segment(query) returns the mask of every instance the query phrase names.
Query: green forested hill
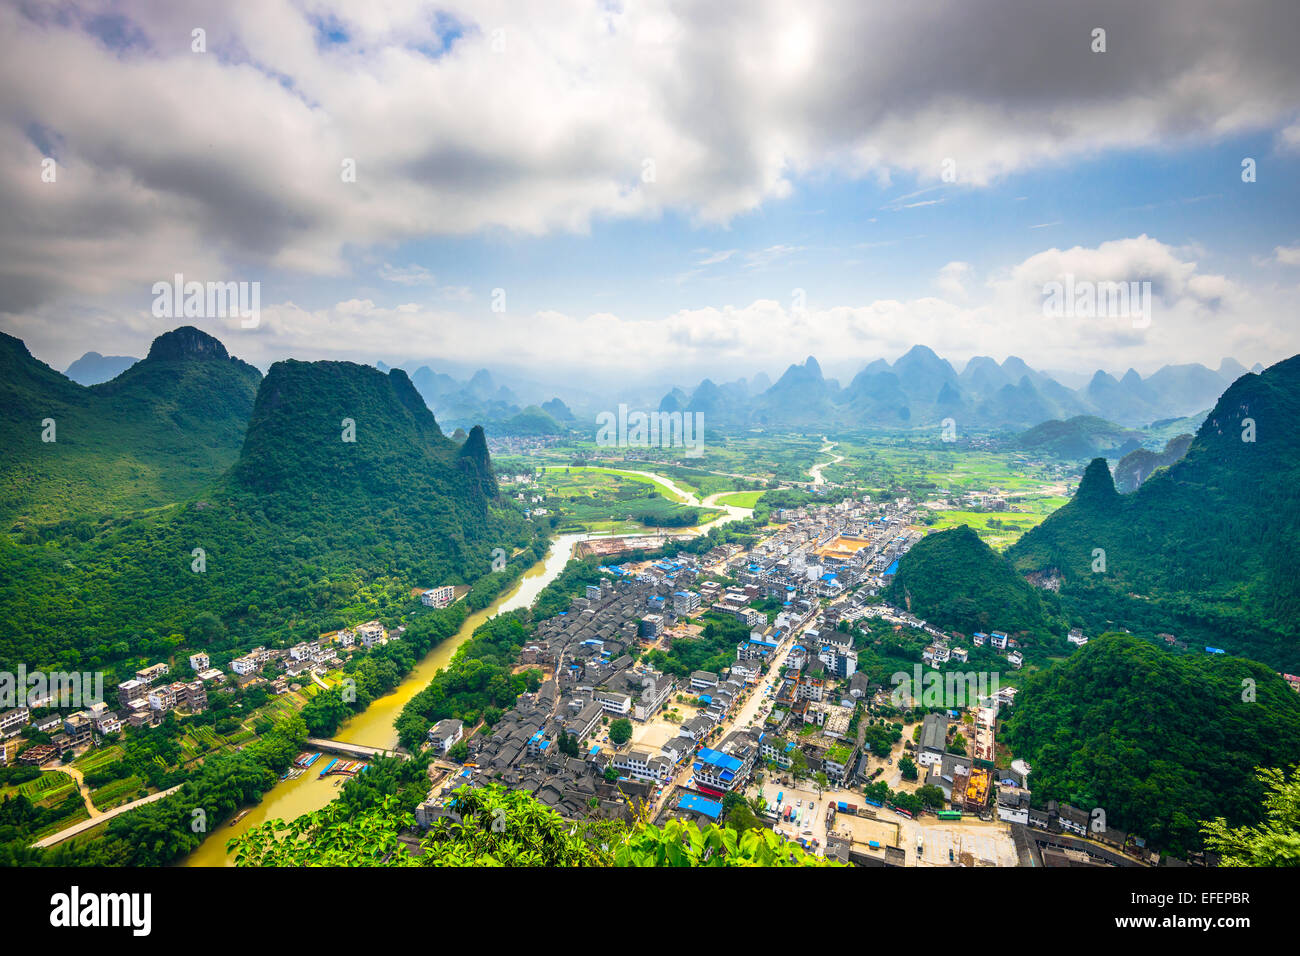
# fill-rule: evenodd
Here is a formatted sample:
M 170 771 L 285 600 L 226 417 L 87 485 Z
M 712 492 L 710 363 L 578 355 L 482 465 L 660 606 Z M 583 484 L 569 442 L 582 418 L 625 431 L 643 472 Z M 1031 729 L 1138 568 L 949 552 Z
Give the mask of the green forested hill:
M 1170 438 L 1163 449 L 1159 451 L 1145 448 L 1137 449 L 1126 454 L 1116 463 L 1113 474 L 1117 490 L 1126 494 L 1136 490 L 1156 469 L 1169 466 L 1180 459 L 1185 454 L 1193 439 L 1191 434 L 1185 433 Z
M 1226 391 L 1199 430 L 1183 458 L 1153 475 L 1129 496 L 1118 495 L 1103 459 L 1091 463 L 1074 499 L 1020 539 L 1006 553 L 1020 572 L 1055 571 L 1061 576 L 1061 601 L 1073 621 L 1097 631 L 1120 626 L 1139 633 L 1166 631 L 1203 645 L 1208 644 L 1291 671 L 1300 666 L 1300 473 L 1300 355 L 1257 374 L 1242 376 Z
M 218 340 L 187 326 L 157 338 L 149 356 L 109 382 L 90 387 L 78 385 L 34 358 L 21 341 L 0 332 L 0 439 L 6 451 L 0 459 L 0 521 L 4 530 L 21 536 L 41 524 L 69 521 L 86 527 L 90 518 L 166 505 L 199 492 L 230 467 L 238 453 L 261 375 L 254 367 L 230 356 Z M 42 441 L 46 419 L 53 419 L 53 441 Z
M 1006 727 L 1005 742 L 1032 766 L 1030 781 L 1036 806 L 1055 798 L 1090 812 L 1098 806 L 1106 811 L 1107 825 L 1148 837 L 1157 845 L 1181 853 L 1198 845 L 1198 822 L 1222 815 L 1233 825 L 1257 821 L 1263 792 L 1253 768 L 1290 766 L 1300 758 L 1300 698 L 1274 673 L 1256 661 L 1201 654 L 1173 654 L 1131 635 L 1107 634 L 1091 641 L 1066 661 L 1027 677 Z
M 899 561 L 899 568 L 885 595 L 886 599 L 943 628 L 954 628 L 967 632 L 993 630 L 1043 632 L 1063 629 L 1051 595 L 1036 589 L 1016 573 L 1006 559 L 987 546 L 970 527 L 963 525 L 924 537 Z
M 238 460 L 230 471 L 201 494 L 165 512 L 99 523 L 88 538 L 52 529 L 35 543 L 0 537 L 0 611 L 8 625 L 0 639 L 0 664 L 96 666 L 142 655 L 156 659 L 180 644 L 220 652 L 255 642 L 300 639 L 411 605 L 410 588 L 468 582 L 490 572 L 493 548 L 515 549 L 533 542 L 534 530 L 517 511 L 498 502 L 482 431 L 475 428 L 463 449 L 445 437 L 403 371 L 383 372 L 347 362 L 277 362 L 262 381 Z M 204 569 L 193 570 L 198 548 L 204 551 Z
M 1120 455 L 1140 446 L 1144 436 L 1142 432 L 1124 427 L 1094 416 L 1079 415 L 1065 420 L 1052 420 L 1043 422 L 1017 436 L 1014 444 L 1017 448 L 1069 459 L 1088 459 L 1097 455 L 1118 451 Z

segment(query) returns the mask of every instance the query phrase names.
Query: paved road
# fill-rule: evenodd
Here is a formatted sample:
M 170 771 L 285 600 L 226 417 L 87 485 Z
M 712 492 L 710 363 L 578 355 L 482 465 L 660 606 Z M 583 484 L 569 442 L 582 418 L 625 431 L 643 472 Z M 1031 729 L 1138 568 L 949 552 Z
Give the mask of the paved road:
M 36 848 L 47 848 L 76 836 L 118 815 L 148 803 L 165 798 L 180 789 L 181 784 L 169 789 L 147 796 L 102 813 L 42 839 L 32 845 Z

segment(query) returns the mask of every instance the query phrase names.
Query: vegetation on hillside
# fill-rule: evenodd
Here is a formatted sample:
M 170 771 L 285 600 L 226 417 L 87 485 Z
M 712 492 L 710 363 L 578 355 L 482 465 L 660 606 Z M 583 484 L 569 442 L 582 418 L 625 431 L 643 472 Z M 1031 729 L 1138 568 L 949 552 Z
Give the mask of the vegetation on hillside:
M 1118 624 L 1138 633 L 1166 632 L 1260 660 L 1289 672 L 1300 668 L 1300 551 L 1300 436 L 1294 425 L 1300 417 L 1300 355 L 1257 374 L 1243 375 L 1221 396 L 1182 459 L 1156 472 L 1130 495 L 1119 495 L 1103 459 L 1089 465 L 1075 498 L 1018 541 L 1007 553 L 1020 572 L 1055 572 L 1061 579 L 1061 602 L 1073 621 L 1097 632 Z
M 954 628 L 965 632 L 998 630 L 1010 633 L 1027 632 L 1048 636 L 1064 628 L 1052 596 L 1033 587 L 1016 573 L 1008 561 L 985 544 L 971 528 L 964 525 L 925 536 L 900 561 L 896 576 L 884 593 L 885 599 L 942 628 Z
M 642 822 L 569 821 L 525 792 L 492 786 L 478 789 L 463 786 L 454 792 L 451 813 L 436 819 L 414 853 L 401 836 L 415 826 L 414 815 L 402 810 L 391 794 L 361 813 L 337 803 L 290 821 L 269 821 L 231 842 L 239 866 L 627 867 L 634 866 L 832 866 L 838 864 L 809 854 L 768 830 L 738 830 L 711 824 L 703 829 L 674 820 L 659 828 Z
M 6 452 L 0 459 L 0 517 L 7 532 L 28 545 L 67 538 L 83 542 L 101 527 L 107 516 L 168 505 L 202 491 L 236 461 L 261 375 L 253 366 L 228 356 L 220 342 L 188 326 L 160 337 L 150 355 L 107 383 L 83 387 L 35 359 L 20 340 L 0 332 L 0 440 Z
M 1134 636 L 1114 633 L 1094 639 L 1068 659 L 1027 678 L 1006 727 L 1005 742 L 1033 767 L 1031 784 L 1037 806 L 1054 798 L 1088 811 L 1102 807 L 1109 825 L 1138 834 L 1180 856 L 1200 846 L 1199 821 L 1222 816 L 1230 827 L 1258 823 L 1264 787 L 1255 776 L 1255 767 L 1288 765 L 1300 752 L 1300 698 L 1270 669 L 1253 661 L 1209 655 L 1175 654 Z
M 208 651 L 217 663 L 256 643 L 284 645 L 374 617 L 396 620 L 416 608 L 411 588 L 475 582 L 493 574 L 492 549 L 532 554 L 538 530 L 515 509 L 494 498 L 496 487 L 481 430 L 475 429 L 461 448 L 444 436 L 405 374 L 345 363 L 278 362 L 263 380 L 238 462 L 210 491 L 163 514 L 101 522 L 86 540 L 71 534 L 24 544 L 0 537 L 0 608 L 9 624 L 0 640 L 0 666 L 97 668 L 147 657 L 168 659 L 178 647 Z

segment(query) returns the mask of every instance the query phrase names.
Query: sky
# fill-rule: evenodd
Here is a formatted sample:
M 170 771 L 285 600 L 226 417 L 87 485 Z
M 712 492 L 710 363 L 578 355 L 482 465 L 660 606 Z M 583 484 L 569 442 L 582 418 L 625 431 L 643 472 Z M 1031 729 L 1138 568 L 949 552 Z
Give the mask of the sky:
M 771 374 L 811 354 L 844 382 L 868 362 L 924 343 L 959 367 L 971 355 L 1018 356 L 1040 369 L 1148 373 L 1167 363 L 1274 362 L 1300 351 L 1300 56 L 1300 3 L 1106 0 L 1068 6 L 1032 0 L 931 0 L 923 4 L 757 0 L 743 4 L 374 0 L 361 5 L 315 0 L 16 2 L 0 7 L 0 326 L 57 369 L 87 351 L 141 356 L 158 333 L 189 323 L 219 336 L 233 353 L 262 367 L 286 357 L 505 369 L 544 380 L 697 382 Z M 253 326 L 236 316 L 157 314 L 155 282 L 258 282 L 260 309 Z M 1151 306 L 1141 322 L 1126 314 L 1045 315 L 1044 289 L 1060 283 L 1150 282 Z

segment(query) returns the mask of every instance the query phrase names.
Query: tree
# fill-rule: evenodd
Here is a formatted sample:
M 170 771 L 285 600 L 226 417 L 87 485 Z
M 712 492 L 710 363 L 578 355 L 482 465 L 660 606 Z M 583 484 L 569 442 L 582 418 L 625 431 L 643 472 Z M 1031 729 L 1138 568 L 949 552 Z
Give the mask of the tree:
M 617 746 L 621 746 L 631 740 L 633 728 L 630 721 L 625 718 L 618 718 L 611 723 L 609 729 L 609 734 L 611 742 Z
M 1277 768 L 1258 768 L 1255 775 L 1266 790 L 1263 801 L 1265 820 L 1257 826 L 1229 828 L 1223 816 L 1201 824 L 1207 848 L 1220 854 L 1222 866 L 1300 866 L 1300 765 L 1292 766 L 1290 776 Z
M 932 809 L 940 808 L 944 806 L 945 800 L 943 792 L 940 787 L 933 785 L 924 785 L 916 790 L 915 794 L 927 808 Z
M 807 776 L 808 770 L 807 758 L 801 749 L 797 748 L 792 752 L 790 772 L 797 778 L 802 778 Z
M 452 745 L 448 752 L 448 758 L 452 761 L 458 763 L 463 763 L 468 757 L 469 753 L 467 741 L 461 740 Z
M 919 775 L 917 766 L 911 757 L 905 755 L 900 758 L 898 764 L 903 780 L 913 781 L 917 780 Z

